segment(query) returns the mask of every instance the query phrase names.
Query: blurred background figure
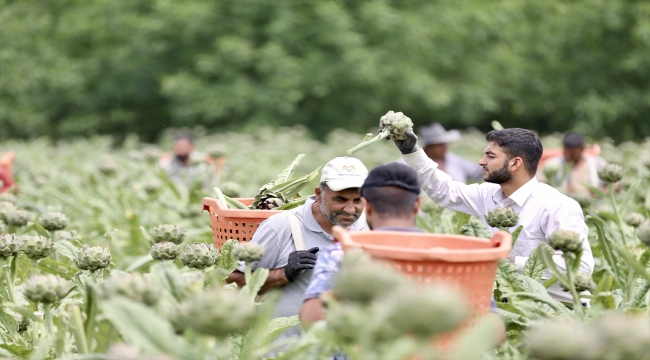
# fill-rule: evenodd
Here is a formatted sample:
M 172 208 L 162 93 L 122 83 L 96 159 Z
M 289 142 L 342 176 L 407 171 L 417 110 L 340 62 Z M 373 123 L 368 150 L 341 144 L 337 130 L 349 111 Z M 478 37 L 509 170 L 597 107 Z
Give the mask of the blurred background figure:
M 0 193 L 4 193 L 10 190 L 15 183 L 13 177 L 13 161 L 15 156 L 13 152 L 10 151 L 0 156 Z
M 470 181 L 474 182 L 483 179 L 483 169 L 478 163 L 469 161 L 455 154 L 448 152 L 448 143 L 456 141 L 460 139 L 461 135 L 458 130 L 445 130 L 441 124 L 436 122 L 429 125 L 423 126 L 419 129 L 418 139 L 427 156 L 439 164 L 439 169 L 450 175 L 454 181 L 466 182 Z
M 603 158 L 585 153 L 586 145 L 585 137 L 581 134 L 574 132 L 569 132 L 565 134 L 563 141 L 563 155 L 553 157 L 545 161 L 538 171 L 537 177 L 539 181 L 545 182 L 568 194 L 581 195 L 591 195 L 590 191 L 584 184 L 603 189 L 605 188 L 605 184 L 599 178 L 597 172 L 598 168 L 606 164 Z
M 165 155 L 160 159 L 160 164 L 172 180 L 177 184 L 183 185 L 187 187 L 193 187 L 199 183 L 205 191 L 209 188 L 212 182 L 212 172 L 209 164 L 210 160 L 206 155 L 195 151 L 195 142 L 193 136 L 188 134 L 179 134 L 174 137 L 173 148 L 173 155 Z

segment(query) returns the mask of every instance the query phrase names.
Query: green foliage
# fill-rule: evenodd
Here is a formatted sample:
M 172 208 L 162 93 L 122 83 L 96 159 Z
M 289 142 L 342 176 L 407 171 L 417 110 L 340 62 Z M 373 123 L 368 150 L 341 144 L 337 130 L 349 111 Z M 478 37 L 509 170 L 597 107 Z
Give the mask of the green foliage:
M 402 1 L 320 2 L 251 0 L 235 1 L 190 0 L 181 2 L 157 1 L 64 0 L 49 2 L 3 0 L 0 8 L 3 75 L 0 79 L 0 137 L 47 135 L 53 137 L 110 133 L 121 136 L 135 131 L 148 141 L 155 139 L 165 126 L 192 126 L 200 123 L 210 128 L 302 124 L 321 137 L 337 127 L 366 133 L 388 109 L 405 111 L 417 125 L 436 119 L 448 126 L 479 126 L 487 130 L 489 122 L 497 117 L 506 127 L 530 127 L 544 133 L 574 128 L 597 137 L 609 136 L 618 140 L 633 139 L 650 132 L 648 94 L 650 60 L 649 7 L 643 0 L 517 1 Z

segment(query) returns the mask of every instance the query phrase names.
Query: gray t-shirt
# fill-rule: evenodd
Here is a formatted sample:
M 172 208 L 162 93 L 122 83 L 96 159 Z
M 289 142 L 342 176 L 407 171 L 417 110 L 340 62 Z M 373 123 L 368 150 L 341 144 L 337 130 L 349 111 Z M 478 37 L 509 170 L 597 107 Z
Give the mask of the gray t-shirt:
M 290 253 L 296 250 L 288 219 L 286 213 L 280 213 L 272 216 L 262 222 L 250 242 L 257 243 L 264 247 L 265 253 L 261 260 L 254 264 L 254 268 L 261 268 L 276 269 L 285 267 Z M 318 247 L 322 250 L 333 243 L 333 237 L 322 229 L 313 216 L 312 207 L 316 198 L 312 195 L 303 206 L 287 211 L 292 213 L 298 218 L 307 250 L 313 247 Z M 301 307 L 306 289 L 312 276 L 313 270 L 305 270 L 303 274 L 296 280 L 281 287 L 270 290 L 281 292 L 276 307 L 274 317 L 285 317 L 297 315 Z M 349 231 L 356 231 L 365 230 L 366 225 L 365 214 L 362 215 Z M 297 326 L 288 330 L 284 336 L 298 335 L 301 327 Z

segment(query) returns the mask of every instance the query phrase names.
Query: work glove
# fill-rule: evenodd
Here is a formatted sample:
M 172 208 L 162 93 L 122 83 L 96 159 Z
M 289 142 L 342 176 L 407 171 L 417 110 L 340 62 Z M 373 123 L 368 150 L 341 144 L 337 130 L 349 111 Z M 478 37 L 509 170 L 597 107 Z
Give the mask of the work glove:
M 311 269 L 315 266 L 317 258 L 316 254 L 319 250 L 319 247 L 314 247 L 308 250 L 295 251 L 289 254 L 288 262 L 284 269 L 285 276 L 289 282 L 292 282 L 302 275 L 303 271 L 307 269 Z
M 408 131 L 404 134 L 407 136 L 407 140 L 394 140 L 396 146 L 400 151 L 404 155 L 412 153 L 416 151 L 420 148 L 418 144 L 418 139 L 416 135 L 412 131 Z

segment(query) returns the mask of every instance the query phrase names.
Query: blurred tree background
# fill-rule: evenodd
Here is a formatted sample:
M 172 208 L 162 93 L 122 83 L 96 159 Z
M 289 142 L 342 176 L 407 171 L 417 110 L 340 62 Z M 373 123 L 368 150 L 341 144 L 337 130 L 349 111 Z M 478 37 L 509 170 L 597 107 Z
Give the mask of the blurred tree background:
M 544 133 L 574 129 L 597 138 L 607 136 L 619 141 L 637 139 L 650 134 L 650 3 L 646 0 L 491 0 L 390 0 L 326 1 L 290 0 L 0 0 L 0 138 L 46 136 L 53 138 L 110 133 L 119 138 L 135 132 L 145 141 L 155 141 L 166 127 L 205 125 L 209 130 L 244 129 L 258 126 L 303 124 L 319 139 L 337 127 L 364 133 L 388 110 L 402 111 L 420 124 L 438 121 L 447 127 L 462 128 L 473 126 L 486 130 L 495 118 L 508 127 L 526 127 Z

